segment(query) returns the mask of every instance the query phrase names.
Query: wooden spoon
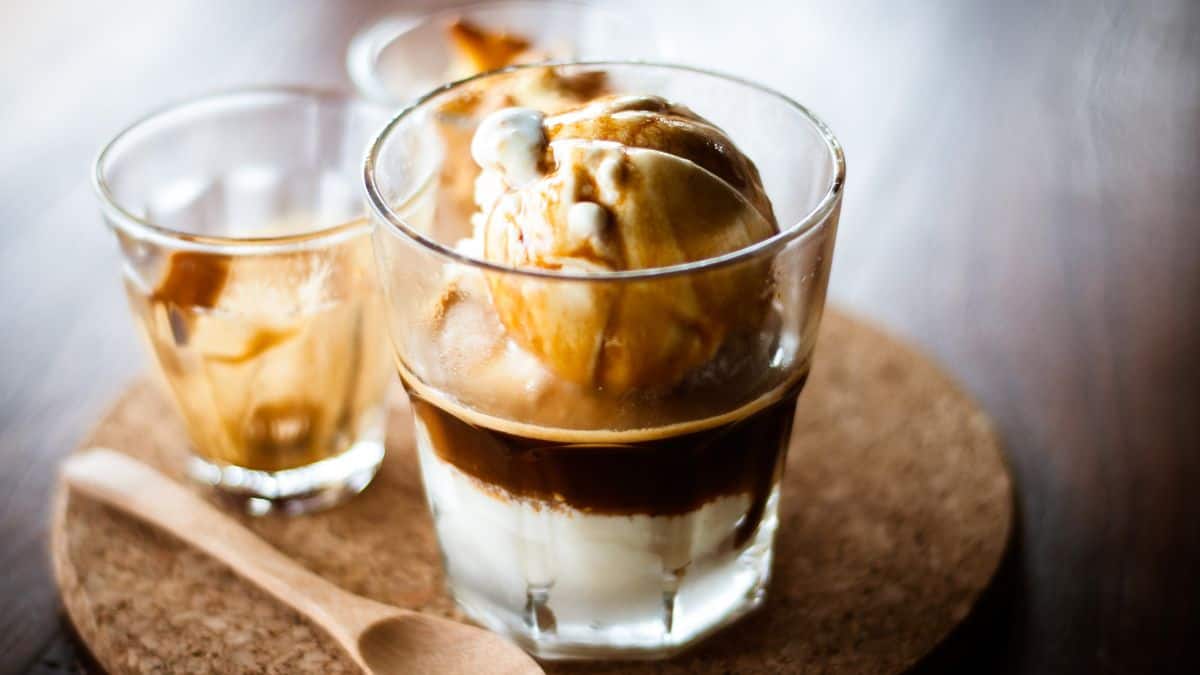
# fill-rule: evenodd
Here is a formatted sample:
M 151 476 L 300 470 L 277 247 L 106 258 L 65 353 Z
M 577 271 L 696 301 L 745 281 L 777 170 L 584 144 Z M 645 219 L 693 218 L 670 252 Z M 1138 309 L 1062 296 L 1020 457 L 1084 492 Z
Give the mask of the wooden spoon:
M 343 590 L 293 561 L 194 493 L 133 458 L 112 450 L 95 448 L 68 458 L 61 467 L 61 476 L 72 489 L 165 530 L 230 567 L 236 573 L 300 612 L 329 633 L 368 674 L 478 674 L 529 675 L 544 674 L 535 661 L 512 643 L 486 630 L 372 601 Z

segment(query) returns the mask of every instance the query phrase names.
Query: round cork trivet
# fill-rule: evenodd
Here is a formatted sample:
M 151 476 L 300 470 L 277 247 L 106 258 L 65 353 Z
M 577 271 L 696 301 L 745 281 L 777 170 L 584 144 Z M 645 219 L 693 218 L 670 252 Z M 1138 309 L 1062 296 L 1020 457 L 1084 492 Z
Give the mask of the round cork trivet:
M 999 442 L 986 416 L 946 375 L 916 351 L 861 321 L 831 310 L 823 323 L 813 373 L 801 398 L 785 476 L 773 578 L 766 607 L 682 656 L 669 661 L 638 663 L 546 663 L 547 673 L 684 674 L 895 673 L 915 663 L 964 618 L 998 566 L 1006 547 L 1012 516 L 1011 485 Z M 96 503 L 59 490 L 51 538 L 55 570 L 68 614 L 98 662 L 111 672 L 268 673 L 354 673 L 354 666 L 320 630 L 210 559 L 164 534 Z M 308 517 L 239 517 L 250 528 L 307 567 L 351 591 L 387 603 L 444 616 L 458 616 L 444 588 L 437 550 L 417 471 L 408 406 L 399 395 L 391 413 L 387 458 L 370 488 L 346 504 Z M 102 445 L 128 452 L 179 478 L 187 441 L 166 399 L 150 381 L 136 382 L 79 447 Z

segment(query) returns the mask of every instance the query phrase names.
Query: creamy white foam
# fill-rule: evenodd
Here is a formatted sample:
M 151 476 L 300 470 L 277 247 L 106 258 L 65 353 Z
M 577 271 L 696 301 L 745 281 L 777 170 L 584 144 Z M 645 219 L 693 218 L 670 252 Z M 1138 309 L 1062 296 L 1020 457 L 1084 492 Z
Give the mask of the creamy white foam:
M 494 171 L 503 176 L 509 187 L 518 188 L 533 182 L 542 176 L 540 165 L 547 141 L 543 127 L 544 113 L 528 108 L 506 108 L 497 111 L 484 118 L 477 129 L 471 143 L 471 153 L 477 164 L 486 171 Z

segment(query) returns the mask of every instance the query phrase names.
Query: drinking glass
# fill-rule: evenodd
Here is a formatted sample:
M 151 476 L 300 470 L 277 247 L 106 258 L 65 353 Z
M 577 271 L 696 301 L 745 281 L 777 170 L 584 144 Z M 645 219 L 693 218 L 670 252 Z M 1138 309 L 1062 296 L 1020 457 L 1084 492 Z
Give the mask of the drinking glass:
M 415 413 L 417 450 L 450 588 L 467 615 L 545 658 L 656 658 L 672 655 L 759 606 L 767 592 L 780 488 L 796 401 L 809 371 L 827 286 L 845 175 L 842 150 L 826 126 L 801 105 L 758 84 L 702 70 L 649 63 L 609 62 L 525 66 L 473 78 L 433 92 L 399 114 L 379 135 L 368 152 L 364 179 L 376 228 L 374 238 L 395 358 Z M 600 272 L 508 267 L 482 258 L 470 239 L 472 226 L 456 198 L 454 173 L 464 167 L 462 133 L 480 122 L 459 100 L 542 68 L 568 80 L 603 71 L 613 92 L 658 95 L 685 105 L 722 128 L 757 166 L 781 230 L 736 252 L 671 267 Z M 547 353 L 570 360 L 578 345 L 593 346 L 599 325 L 621 336 L 600 341 L 595 380 L 568 378 L 548 366 Z M 695 335 L 717 336 L 699 361 L 686 355 Z M 680 358 L 690 359 L 685 378 L 672 371 Z M 709 203 L 698 193 L 695 205 L 671 205 L 680 212 Z M 611 308 L 607 323 L 594 320 L 598 308 Z
M 520 37 L 551 60 L 650 59 L 660 55 L 659 40 L 648 16 L 632 7 L 620 9 L 591 2 L 552 0 L 498 0 L 462 6 L 422 15 L 384 19 L 359 33 L 351 42 L 347 55 L 348 72 L 360 94 L 369 100 L 390 105 L 408 104 L 421 94 L 445 82 L 474 74 L 470 72 L 456 72 L 456 55 L 446 30 L 453 21 L 461 20 L 486 30 Z
M 384 397 L 389 375 L 387 342 L 359 181 L 363 149 L 386 118 L 375 108 L 339 94 L 301 88 L 270 88 L 236 91 L 198 98 L 152 115 L 123 130 L 102 150 L 95 164 L 94 182 L 105 220 L 118 239 L 123 261 L 124 283 L 133 314 L 191 438 L 188 474 L 240 501 L 255 514 L 274 509 L 296 512 L 331 505 L 368 485 L 384 455 Z

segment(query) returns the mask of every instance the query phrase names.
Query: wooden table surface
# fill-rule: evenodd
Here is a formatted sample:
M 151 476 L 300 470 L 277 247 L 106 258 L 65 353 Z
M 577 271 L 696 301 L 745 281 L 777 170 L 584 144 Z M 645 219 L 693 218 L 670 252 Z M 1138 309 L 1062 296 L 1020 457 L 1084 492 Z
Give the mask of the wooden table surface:
M 831 297 L 919 344 L 958 377 L 996 419 L 1007 443 L 1019 493 L 1019 533 L 1001 575 L 970 622 L 917 670 L 924 672 L 1112 673 L 1197 672 L 1200 667 L 1200 345 L 1200 3 L 1183 0 L 1140 2 L 670 2 L 651 5 L 675 60 L 708 65 L 765 81 L 808 104 L 829 122 L 846 147 L 849 175 Z M 0 672 L 51 672 L 66 645 L 46 560 L 45 522 L 56 463 L 143 361 L 119 286 L 116 247 L 100 223 L 86 175 L 97 147 L 124 124 L 163 103 L 230 85 L 286 81 L 348 86 L 341 63 L 348 38 L 368 22 L 407 6 L 399 2 L 208 2 L 81 3 L 57 0 L 0 5 L 0 326 Z

